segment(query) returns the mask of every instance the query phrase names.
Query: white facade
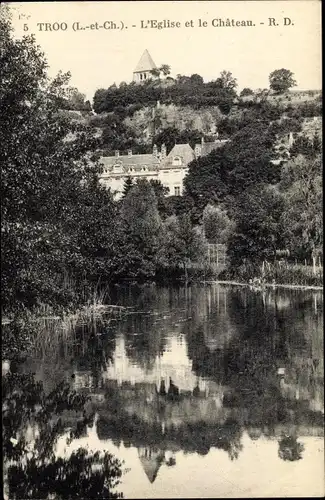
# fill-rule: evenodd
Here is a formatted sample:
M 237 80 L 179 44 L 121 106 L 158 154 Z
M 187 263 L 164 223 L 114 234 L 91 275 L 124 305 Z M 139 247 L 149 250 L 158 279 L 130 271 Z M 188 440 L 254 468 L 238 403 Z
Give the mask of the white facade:
M 133 182 L 138 179 L 155 180 L 160 181 L 162 185 L 169 190 L 168 196 L 182 196 L 184 188 L 184 179 L 188 172 L 188 167 L 191 162 L 197 158 L 208 154 L 213 150 L 223 145 L 224 141 L 217 141 L 209 143 L 202 143 L 196 146 L 194 151 L 189 144 L 176 144 L 167 156 L 166 151 L 166 147 L 162 145 L 160 153 L 155 145 L 152 154 L 140 154 L 133 155 L 131 150 L 127 155 L 120 155 L 117 150 L 114 156 L 102 157 L 100 161 L 103 166 L 103 171 L 100 177 L 100 182 L 111 189 L 117 199 L 121 198 L 123 191 L 124 184 L 127 178 L 131 178 Z
M 158 68 L 157 67 L 148 51 L 149 50 L 145 50 L 142 55 L 133 73 L 133 81 L 136 83 L 143 83 L 148 80 L 157 78 L 150 72 Z

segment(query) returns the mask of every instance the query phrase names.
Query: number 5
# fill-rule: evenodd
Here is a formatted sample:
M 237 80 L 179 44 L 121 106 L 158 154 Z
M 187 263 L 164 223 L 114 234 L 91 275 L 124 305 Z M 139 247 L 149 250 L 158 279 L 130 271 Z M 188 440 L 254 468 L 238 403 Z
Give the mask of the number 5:
M 24 28 L 23 26 L 24 31 L 28 31 L 28 25 L 26 24 L 24 24 Z

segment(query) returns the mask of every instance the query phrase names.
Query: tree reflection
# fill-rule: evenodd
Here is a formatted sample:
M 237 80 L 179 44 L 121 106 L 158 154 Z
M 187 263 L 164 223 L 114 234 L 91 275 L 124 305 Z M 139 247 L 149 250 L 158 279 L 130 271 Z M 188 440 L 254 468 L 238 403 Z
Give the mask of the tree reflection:
M 322 398 L 323 378 L 318 367 L 323 364 L 317 361 L 321 349 L 319 342 L 315 345 L 315 339 L 322 338 L 322 330 L 315 318 L 311 298 L 305 294 L 285 293 L 279 290 L 268 292 L 267 297 L 241 289 L 232 289 L 227 291 L 227 307 L 219 307 L 219 301 L 212 297 L 210 310 L 229 318 L 218 321 L 213 320 L 216 342 L 223 333 L 219 328 L 220 324 L 231 325 L 232 335 L 226 344 L 218 343 L 219 348 L 213 350 L 205 343 L 204 332 L 211 319 L 211 313 L 193 318 L 192 323 L 183 326 L 188 342 L 188 354 L 192 362 L 193 371 L 200 377 L 208 377 L 225 388 L 222 405 L 232 411 L 241 410 L 243 417 L 239 419 L 253 441 L 258 439 L 263 435 L 267 437 L 277 436 L 285 428 L 293 429 L 298 426 L 314 427 L 320 432 L 323 427 L 323 416 L 320 410 Z M 286 438 L 280 441 L 279 456 L 285 460 L 293 460 L 302 458 L 303 445 L 292 438 Z
M 120 498 L 120 495 L 111 491 L 119 482 L 120 470 L 118 461 L 107 453 L 101 456 L 98 452 L 91 454 L 85 449 L 80 448 L 77 452 L 73 452 L 69 459 L 59 458 L 48 463 L 41 463 L 35 458 L 28 459 L 26 465 L 13 465 L 8 468 L 8 479 L 10 494 L 10 499 L 25 499 L 48 498 L 63 499 L 69 499 L 73 500 L 77 498 L 87 500 L 91 499 Z
M 281 440 L 279 440 L 279 445 L 278 454 L 281 459 L 287 461 L 294 461 L 302 459 L 302 455 L 304 450 L 304 445 L 297 441 L 297 437 L 293 436 L 283 436 Z
M 154 324 L 155 316 L 146 315 L 138 315 L 130 316 L 125 325 L 126 352 L 130 361 L 144 369 L 149 371 L 153 369 L 156 361 L 157 356 L 160 356 L 164 353 L 166 345 L 166 340 L 161 329 Z
M 120 462 L 109 453 L 99 454 L 80 449 L 74 452 L 68 457 L 56 457 L 56 445 L 59 437 L 70 427 L 69 442 L 83 433 L 90 422 L 90 416 L 85 410 L 85 404 L 88 398 L 70 390 L 67 384 L 61 383 L 49 395 L 45 395 L 42 384 L 35 381 L 32 374 L 26 375 L 8 373 L 3 379 L 2 385 L 3 395 L 3 438 L 4 466 L 6 473 L 5 483 L 10 499 L 21 499 L 50 498 L 63 499 L 120 498 L 121 494 L 114 491 L 122 474 Z

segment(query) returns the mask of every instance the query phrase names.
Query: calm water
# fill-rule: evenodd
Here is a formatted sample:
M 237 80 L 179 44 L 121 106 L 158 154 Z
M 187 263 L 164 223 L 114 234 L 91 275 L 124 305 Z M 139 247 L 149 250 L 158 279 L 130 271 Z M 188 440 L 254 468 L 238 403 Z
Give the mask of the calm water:
M 46 395 L 64 382 L 79 395 L 92 396 L 87 408 L 93 416 L 88 425 L 67 442 L 67 438 L 79 417 L 78 411 L 65 413 L 56 437 L 50 444 L 56 457 L 65 457 L 82 446 L 94 451 L 108 451 L 124 461 L 121 483 L 118 488 L 126 498 L 139 498 L 293 496 L 322 496 L 324 492 L 324 426 L 323 296 L 321 292 L 274 290 L 263 292 L 241 288 L 212 285 L 175 289 L 153 287 L 117 289 L 111 293 L 110 302 L 127 308 L 121 318 L 98 318 L 86 324 L 77 324 L 73 334 L 53 334 L 50 347 L 41 343 L 35 347 L 35 354 L 15 369 L 20 373 L 35 373 L 35 379 L 42 382 Z M 35 427 L 24 418 L 20 423 L 22 435 L 28 435 L 31 442 L 37 438 Z M 43 417 L 53 423 L 54 410 Z M 23 412 L 29 401 L 24 400 L 17 412 Z

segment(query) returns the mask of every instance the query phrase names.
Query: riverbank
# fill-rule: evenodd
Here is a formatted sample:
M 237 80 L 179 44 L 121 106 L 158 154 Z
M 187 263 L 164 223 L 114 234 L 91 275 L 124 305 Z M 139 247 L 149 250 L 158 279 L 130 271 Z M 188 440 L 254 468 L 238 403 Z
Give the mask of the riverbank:
M 247 287 L 247 286 L 253 289 L 263 290 L 263 288 L 281 288 L 290 289 L 309 290 L 322 291 L 324 286 L 295 285 L 287 284 L 265 283 L 261 284 L 263 285 L 257 286 L 253 285 L 247 282 L 242 282 L 230 280 L 209 280 L 207 281 L 203 281 L 200 283 L 211 284 L 216 284 L 229 285 Z

